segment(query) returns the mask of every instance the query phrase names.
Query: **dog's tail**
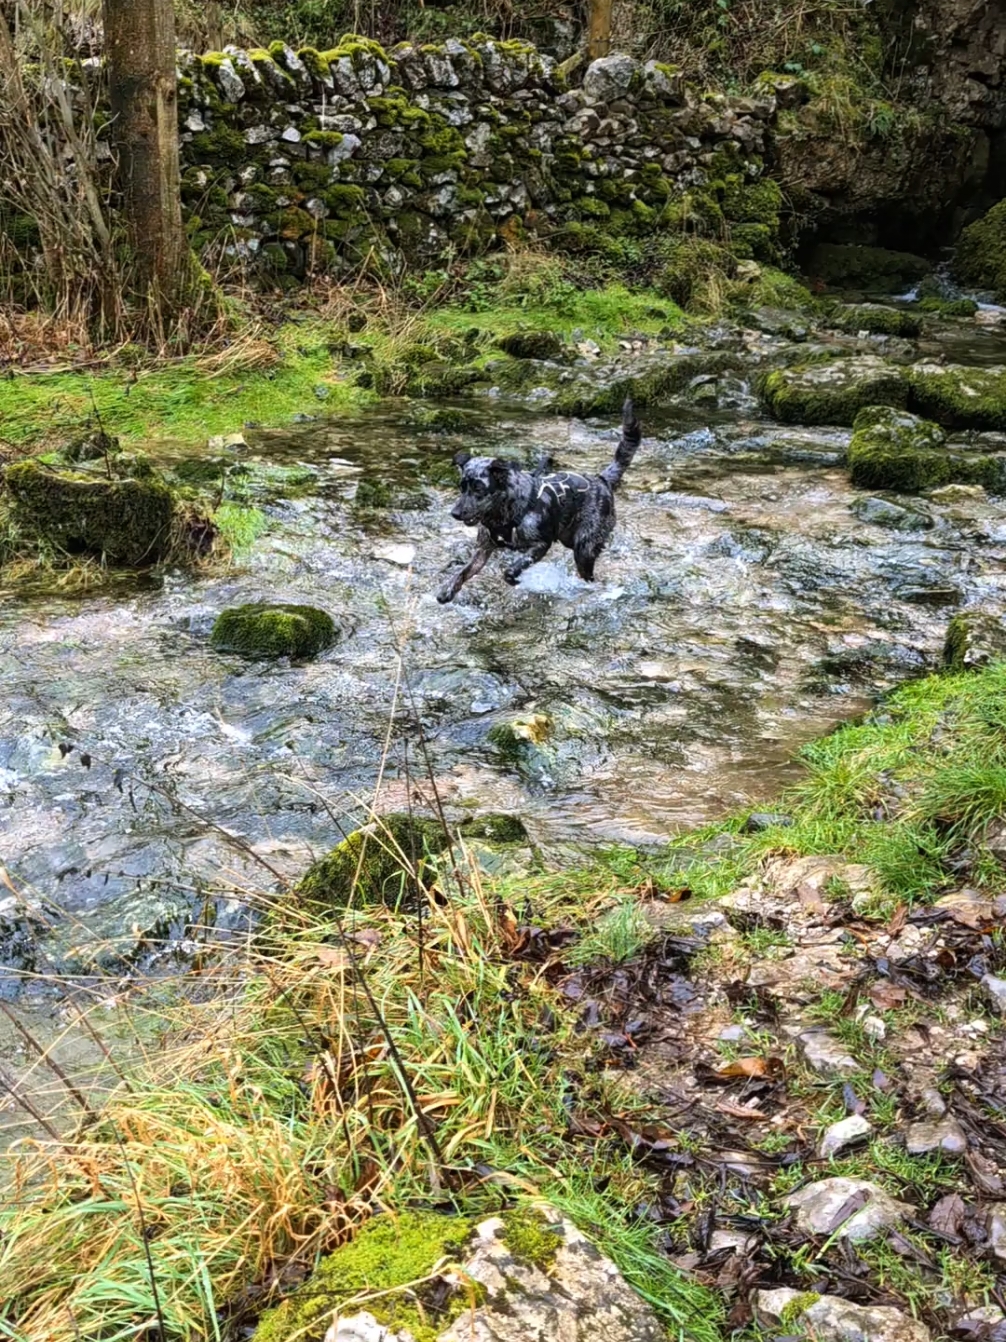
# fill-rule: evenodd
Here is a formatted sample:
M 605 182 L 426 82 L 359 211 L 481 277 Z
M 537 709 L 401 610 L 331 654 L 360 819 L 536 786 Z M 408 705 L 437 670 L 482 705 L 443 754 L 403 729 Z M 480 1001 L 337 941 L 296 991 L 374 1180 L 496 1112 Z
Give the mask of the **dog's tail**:
M 618 488 L 638 449 L 641 441 L 641 427 L 635 416 L 634 407 L 631 397 L 626 397 L 623 408 L 621 436 L 612 462 L 600 472 L 602 478 L 614 490 Z

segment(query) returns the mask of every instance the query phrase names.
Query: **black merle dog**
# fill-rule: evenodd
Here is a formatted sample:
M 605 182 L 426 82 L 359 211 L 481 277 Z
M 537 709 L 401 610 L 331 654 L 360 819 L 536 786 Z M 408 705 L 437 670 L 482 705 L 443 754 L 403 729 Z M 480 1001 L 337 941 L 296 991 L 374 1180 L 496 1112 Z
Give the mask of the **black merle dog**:
M 542 559 L 556 539 L 573 551 L 577 572 L 584 581 L 594 581 L 594 564 L 615 527 L 615 493 L 641 442 L 641 432 L 630 398 L 624 404 L 621 436 L 612 462 L 594 477 L 566 471 L 551 472 L 547 462 L 532 472 L 522 469 L 518 463 L 499 458 L 472 457 L 462 451 L 454 459 L 461 471 L 461 493 L 451 517 L 479 530 L 475 552 L 467 564 L 444 584 L 436 598 L 441 603 L 451 602 L 468 580 L 478 574 L 498 548 L 516 552 L 516 557 L 504 571 L 505 580 L 513 586 L 530 566 Z

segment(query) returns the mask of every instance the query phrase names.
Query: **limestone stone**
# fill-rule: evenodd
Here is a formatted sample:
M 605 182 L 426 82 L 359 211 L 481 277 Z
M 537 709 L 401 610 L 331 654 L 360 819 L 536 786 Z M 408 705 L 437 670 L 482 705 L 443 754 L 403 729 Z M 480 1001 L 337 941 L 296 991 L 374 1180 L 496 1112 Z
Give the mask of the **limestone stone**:
M 796 1191 L 785 1198 L 784 1205 L 796 1211 L 796 1227 L 810 1235 L 835 1235 L 855 1241 L 874 1239 L 881 1231 L 897 1226 L 913 1208 L 894 1199 L 879 1186 L 866 1180 L 836 1176 L 818 1181 Z
M 836 1296 L 800 1292 L 791 1288 L 757 1291 L 754 1300 L 756 1315 L 761 1323 L 772 1326 L 784 1325 L 788 1334 L 799 1328 L 800 1335 L 812 1336 L 819 1342 L 929 1342 L 931 1335 L 928 1327 L 898 1310 L 887 1306 L 859 1305 Z

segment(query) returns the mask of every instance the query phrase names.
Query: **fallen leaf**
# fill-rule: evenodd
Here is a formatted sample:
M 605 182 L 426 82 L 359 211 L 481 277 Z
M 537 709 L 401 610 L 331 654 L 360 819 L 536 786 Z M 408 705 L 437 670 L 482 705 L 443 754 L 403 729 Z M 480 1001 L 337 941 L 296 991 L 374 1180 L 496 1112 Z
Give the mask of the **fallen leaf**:
M 370 928 L 364 928 L 357 932 L 350 934 L 350 939 L 358 944 L 370 949 L 378 947 L 381 943 L 381 935 L 376 929 Z
M 897 935 L 903 927 L 906 921 L 908 914 L 908 905 L 903 902 L 897 906 L 888 926 L 887 931 L 893 937 Z
M 897 1008 L 903 1005 L 907 999 L 907 990 L 886 980 L 878 980 L 870 986 L 868 993 L 869 999 L 873 1006 L 879 1010 L 889 1010 Z
M 955 1193 L 944 1196 L 931 1209 L 928 1219 L 930 1226 L 937 1232 L 957 1238 L 966 1212 L 965 1204 L 960 1195 Z
M 783 1068 L 782 1060 L 777 1057 L 764 1058 L 760 1057 L 744 1057 L 725 1064 L 718 1068 L 713 1069 L 714 1075 L 726 1079 L 740 1077 L 759 1077 L 777 1075 Z
M 817 890 L 807 883 L 802 883 L 797 887 L 796 894 L 802 908 L 807 912 L 822 913 L 827 911 L 828 905 L 820 896 Z

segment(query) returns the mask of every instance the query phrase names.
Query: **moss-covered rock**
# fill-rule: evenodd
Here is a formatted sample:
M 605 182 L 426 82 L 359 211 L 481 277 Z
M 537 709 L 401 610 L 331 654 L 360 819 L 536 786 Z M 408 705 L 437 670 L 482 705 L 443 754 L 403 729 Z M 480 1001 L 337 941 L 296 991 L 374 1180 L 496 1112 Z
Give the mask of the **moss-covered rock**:
M 867 406 L 884 405 L 900 408 L 907 407 L 908 385 L 902 370 L 874 356 L 864 356 L 825 363 L 812 363 L 769 371 L 757 380 L 756 389 L 763 405 L 773 417 L 784 423 L 811 425 L 852 425 L 859 411 Z
M 250 659 L 311 658 L 336 642 L 337 634 L 333 620 L 327 613 L 310 606 L 254 603 L 222 611 L 216 620 L 211 633 L 211 644 L 218 651 L 236 653 Z
M 458 828 L 463 838 L 480 839 L 496 844 L 505 845 L 527 843 L 529 836 L 524 823 L 519 816 L 507 813 L 489 813 L 463 821 Z
M 978 312 L 978 303 L 974 300 L 968 298 L 946 299 L 931 294 L 920 299 L 916 305 L 916 309 L 920 312 L 945 318 L 971 318 Z
M 515 359 L 558 361 L 564 356 L 565 348 L 562 338 L 553 332 L 541 330 L 513 332 L 500 338 L 497 343 L 500 349 Z
M 806 273 L 813 279 L 837 289 L 855 289 L 876 293 L 894 293 L 919 280 L 933 269 L 931 263 L 924 258 L 908 253 L 873 247 L 837 244 L 820 244 L 814 249 L 805 266 Z
M 495 747 L 503 759 L 510 763 L 521 762 L 529 751 L 544 744 L 552 733 L 553 725 L 550 718 L 543 714 L 536 713 L 520 716 L 493 726 L 488 733 L 488 739 Z
M 912 338 L 916 338 L 921 332 L 921 322 L 918 316 L 910 312 L 878 304 L 853 304 L 836 308 L 829 316 L 827 324 L 833 328 L 854 334 L 862 332 Z
M 1001 620 L 989 614 L 976 611 L 962 611 L 952 617 L 948 625 L 943 654 L 944 667 L 952 671 L 977 670 L 993 661 L 1006 659 L 1006 627 Z
M 105 479 L 82 472 L 51 470 L 31 458 L 9 466 L 2 472 L 12 521 L 25 539 L 37 541 L 67 555 L 91 555 L 115 565 L 136 566 L 159 561 L 171 551 L 176 500 L 165 482 L 150 471 L 142 479 L 126 478 Z
M 853 485 L 867 489 L 886 489 L 901 493 L 913 493 L 948 482 L 954 476 L 951 460 L 945 449 L 945 434 L 938 426 L 908 413 L 885 406 L 871 406 L 860 411 L 856 418 L 848 455 L 848 464 Z
M 464 1218 L 417 1212 L 404 1212 L 398 1215 L 383 1214 L 367 1223 L 352 1242 L 324 1258 L 308 1281 L 277 1308 L 265 1313 L 254 1334 L 252 1342 L 285 1342 L 295 1336 L 299 1342 L 322 1342 L 340 1305 L 359 1296 L 366 1297 L 365 1310 L 393 1333 L 406 1328 L 417 1342 L 432 1342 L 471 1302 L 465 1290 L 451 1293 L 445 1306 L 439 1278 L 408 1292 L 396 1289 L 431 1277 L 437 1263 L 458 1262 L 472 1235 L 473 1224 Z
M 998 301 L 1006 300 L 1006 200 L 1002 200 L 990 209 L 982 218 L 965 228 L 958 241 L 953 261 L 954 274 L 964 283 L 993 291 Z
M 978 367 L 933 363 L 918 363 L 905 371 L 908 390 L 908 408 L 950 429 L 1006 430 L 1006 367 Z
M 325 856 L 310 867 L 297 886 L 296 896 L 320 908 L 343 908 L 351 901 L 364 904 L 380 903 L 395 908 L 405 899 L 414 899 L 414 883 L 409 871 L 410 866 L 421 885 L 431 860 L 448 849 L 450 841 L 441 822 L 401 813 L 392 813 L 352 833 Z

